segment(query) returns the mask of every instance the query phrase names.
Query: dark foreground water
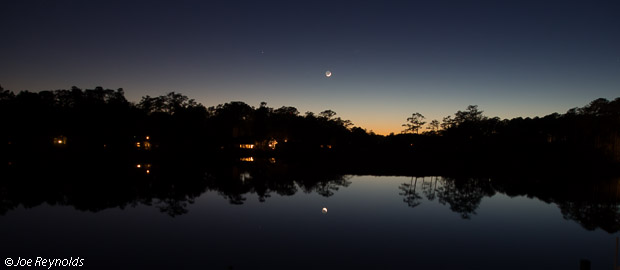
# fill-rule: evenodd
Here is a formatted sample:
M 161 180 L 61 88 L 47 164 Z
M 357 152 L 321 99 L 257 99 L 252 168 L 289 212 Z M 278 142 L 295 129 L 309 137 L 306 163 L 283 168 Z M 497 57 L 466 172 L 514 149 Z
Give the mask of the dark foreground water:
M 84 269 L 437 269 L 577 269 L 588 264 L 594 269 L 613 269 L 619 225 L 618 179 L 549 184 L 539 181 L 499 181 L 487 178 L 474 178 L 375 176 L 332 176 L 316 180 L 286 178 L 280 175 L 259 177 L 234 168 L 231 176 L 224 178 L 206 174 L 199 185 L 164 183 L 153 181 L 136 182 L 128 187 L 133 192 L 106 196 L 87 192 L 97 188 L 97 183 L 82 190 L 69 186 L 41 189 L 33 196 L 21 194 L 11 184 L 3 187 L 3 212 L 0 218 L 0 254 L 4 262 L 0 269 L 6 269 L 6 257 L 17 263 L 19 257 L 33 260 L 33 266 L 38 257 L 53 259 L 80 259 Z M 55 266 L 51 269 L 79 268 Z

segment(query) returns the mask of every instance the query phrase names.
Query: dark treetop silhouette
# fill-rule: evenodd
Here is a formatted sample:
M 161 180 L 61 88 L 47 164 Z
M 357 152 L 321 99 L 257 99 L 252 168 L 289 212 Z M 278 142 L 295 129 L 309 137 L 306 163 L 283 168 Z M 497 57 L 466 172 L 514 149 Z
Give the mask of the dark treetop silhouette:
M 237 160 L 241 157 L 269 157 L 307 162 L 338 162 L 338 166 L 360 169 L 378 166 L 396 173 L 409 173 L 413 170 L 439 175 L 449 172 L 476 173 L 508 173 L 521 172 L 525 169 L 572 173 L 610 172 L 620 164 L 620 97 L 614 100 L 598 99 L 581 108 L 574 108 L 563 114 L 555 113 L 544 117 L 504 119 L 485 117 L 475 104 L 444 118 L 441 124 L 436 120 L 431 121 L 427 132 L 421 133 L 424 117 L 418 112 L 407 119 L 406 130 L 416 133 L 381 136 L 355 126 L 348 120 L 343 120 L 330 109 L 317 114 L 308 111 L 302 116 L 295 107 L 270 108 L 264 102 L 257 108 L 238 101 L 207 108 L 183 95 L 173 92 L 157 97 L 145 96 L 137 105 L 127 101 L 122 89 L 112 90 L 99 87 L 84 90 L 74 87 L 69 90 L 42 91 L 38 93 L 22 91 L 17 94 L 0 88 L 0 112 L 3 116 L 2 157 L 4 166 L 20 166 L 30 162 L 47 160 L 53 158 L 81 158 L 85 155 L 107 155 L 123 159 L 142 157 L 158 158 L 209 156 L 214 159 Z

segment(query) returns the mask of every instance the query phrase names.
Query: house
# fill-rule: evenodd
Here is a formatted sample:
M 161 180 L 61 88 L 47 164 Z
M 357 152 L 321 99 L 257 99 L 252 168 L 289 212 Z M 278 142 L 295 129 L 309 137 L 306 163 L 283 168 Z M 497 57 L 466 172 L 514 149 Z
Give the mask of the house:
M 67 138 L 68 137 L 60 135 L 62 136 L 54 137 L 53 140 L 53 144 L 58 146 L 62 146 L 67 144 Z
M 145 137 L 140 137 L 135 143 L 135 147 L 140 150 L 144 150 L 148 151 L 151 150 L 152 146 L 151 142 L 150 141 L 150 136 L 143 136 Z M 138 137 L 134 136 L 134 138 L 138 138 Z

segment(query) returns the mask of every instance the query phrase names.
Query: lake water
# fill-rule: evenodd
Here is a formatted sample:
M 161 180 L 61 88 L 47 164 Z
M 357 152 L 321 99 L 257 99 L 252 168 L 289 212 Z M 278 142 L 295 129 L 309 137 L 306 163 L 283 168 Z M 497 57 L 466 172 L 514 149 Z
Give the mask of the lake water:
M 585 183 L 547 184 L 537 181 L 509 181 L 481 178 L 334 175 L 312 180 L 312 177 L 257 174 L 234 168 L 228 177 L 206 174 L 198 185 L 162 183 L 157 181 L 138 181 L 129 187 L 134 192 L 102 196 L 69 186 L 46 188 L 33 195 L 18 194 L 15 187 L 3 187 L 3 213 L 0 217 L 1 259 L 38 258 L 83 259 L 84 269 L 406 269 L 580 269 L 580 265 L 589 263 L 592 269 L 613 269 L 619 223 L 618 179 Z M 144 189 L 158 190 L 148 195 Z

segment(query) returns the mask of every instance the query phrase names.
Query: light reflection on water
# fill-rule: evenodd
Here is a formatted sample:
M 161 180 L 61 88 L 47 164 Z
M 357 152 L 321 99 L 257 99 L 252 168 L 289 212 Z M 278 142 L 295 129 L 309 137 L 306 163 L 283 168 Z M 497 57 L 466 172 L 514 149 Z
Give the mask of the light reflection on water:
M 3 257 L 52 256 L 86 258 L 85 265 L 96 268 L 180 268 L 251 269 L 262 268 L 299 269 L 371 268 L 392 269 L 578 269 L 580 260 L 590 260 L 594 269 L 609 269 L 613 267 L 615 240 L 618 224 L 612 220 L 619 216 L 617 199 L 589 204 L 571 202 L 571 189 L 559 186 L 558 193 L 524 192 L 512 188 L 510 183 L 497 183 L 489 179 L 433 177 L 367 176 L 346 176 L 325 181 L 310 182 L 299 180 L 280 182 L 241 171 L 233 171 L 233 179 L 208 181 L 207 191 L 188 201 L 163 200 L 127 205 L 122 209 L 113 207 L 94 212 L 78 211 L 68 206 L 54 206 L 47 204 L 25 208 L 21 205 L 0 217 L 0 229 L 4 243 L 0 249 Z M 581 206 L 593 208 L 598 206 L 607 212 L 586 212 L 610 217 L 587 217 L 578 221 Z M 598 187 L 580 190 L 583 198 L 610 195 Z M 159 203 L 165 207 L 180 207 L 184 210 L 172 216 L 162 214 L 154 206 Z M 602 194 L 587 194 L 596 189 Z

